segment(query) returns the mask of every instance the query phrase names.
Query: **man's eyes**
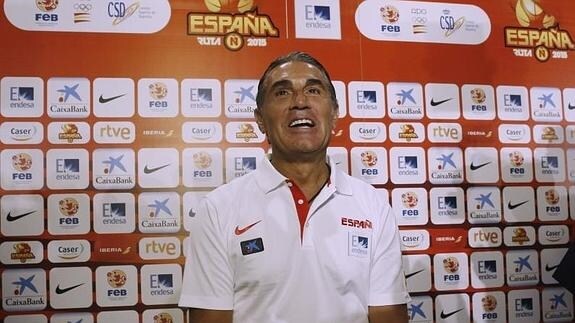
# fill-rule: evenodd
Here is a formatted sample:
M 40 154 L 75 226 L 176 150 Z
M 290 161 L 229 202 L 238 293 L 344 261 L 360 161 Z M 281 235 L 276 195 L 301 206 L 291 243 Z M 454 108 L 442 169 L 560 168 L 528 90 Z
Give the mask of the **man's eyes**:
M 294 91 L 293 90 L 285 89 L 279 89 L 274 92 L 275 97 L 281 97 L 288 96 L 292 95 Z M 305 89 L 304 90 L 304 94 L 309 95 L 321 95 L 323 91 L 319 88 L 315 87 L 310 87 Z

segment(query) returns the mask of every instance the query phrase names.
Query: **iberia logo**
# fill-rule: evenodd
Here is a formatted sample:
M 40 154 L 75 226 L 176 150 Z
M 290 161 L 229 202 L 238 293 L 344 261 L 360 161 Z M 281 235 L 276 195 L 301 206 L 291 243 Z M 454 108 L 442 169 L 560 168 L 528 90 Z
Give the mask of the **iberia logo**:
M 205 6 L 209 13 L 204 12 L 200 13 L 192 12 L 188 14 L 188 35 L 192 35 L 197 36 L 198 44 L 206 46 L 221 46 L 223 40 L 223 45 L 228 49 L 234 51 L 240 50 L 245 45 L 263 47 L 267 46 L 267 37 L 279 37 L 279 31 L 269 16 L 265 15 L 259 14 L 254 0 L 204 0 Z
M 554 15 L 546 11 L 542 5 L 543 0 L 517 0 L 515 7 L 515 13 L 517 21 L 521 27 L 505 27 L 505 47 L 512 47 L 515 56 L 526 57 L 534 57 L 541 62 L 545 62 L 551 58 L 557 58 L 564 59 L 568 58 L 568 50 L 575 50 L 575 45 L 569 32 L 560 28 L 559 23 Z

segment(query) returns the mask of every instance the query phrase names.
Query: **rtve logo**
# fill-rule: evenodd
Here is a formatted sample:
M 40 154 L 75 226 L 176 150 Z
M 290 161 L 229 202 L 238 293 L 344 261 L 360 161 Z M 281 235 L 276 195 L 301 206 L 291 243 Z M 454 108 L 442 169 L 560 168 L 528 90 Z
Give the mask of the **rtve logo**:
M 134 142 L 136 135 L 135 125 L 131 122 L 96 122 L 93 127 L 93 138 L 96 143 L 111 143 L 115 144 L 130 143 Z
M 144 238 L 139 241 L 139 254 L 141 258 L 145 260 L 154 259 L 175 259 L 179 257 L 181 253 L 181 244 L 178 238 L 174 237 L 153 237 L 151 238 Z

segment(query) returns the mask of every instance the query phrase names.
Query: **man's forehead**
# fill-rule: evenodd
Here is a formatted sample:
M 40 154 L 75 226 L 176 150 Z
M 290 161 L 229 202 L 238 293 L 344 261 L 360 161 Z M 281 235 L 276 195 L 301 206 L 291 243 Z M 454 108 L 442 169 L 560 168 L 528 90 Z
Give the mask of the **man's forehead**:
M 296 80 L 320 80 L 323 82 L 327 82 L 327 79 L 324 73 L 317 67 L 309 63 L 300 61 L 291 61 L 282 64 L 274 68 L 269 74 L 267 81 L 268 85 L 275 83 L 282 80 L 289 80 L 287 81 Z

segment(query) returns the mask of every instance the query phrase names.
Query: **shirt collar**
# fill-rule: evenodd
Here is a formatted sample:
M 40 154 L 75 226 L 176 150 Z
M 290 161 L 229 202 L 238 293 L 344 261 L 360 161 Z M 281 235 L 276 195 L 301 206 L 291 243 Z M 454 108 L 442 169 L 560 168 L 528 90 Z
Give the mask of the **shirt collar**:
M 286 183 L 287 178 L 277 171 L 271 163 L 270 160 L 271 155 L 267 155 L 262 161 L 256 173 L 256 181 L 260 187 L 266 194 Z M 334 160 L 327 155 L 327 162 L 329 163 L 331 170 L 329 183 L 328 187 L 335 184 L 335 191 L 345 195 L 352 195 L 352 187 L 349 182 L 349 180 L 345 174 L 338 169 Z

